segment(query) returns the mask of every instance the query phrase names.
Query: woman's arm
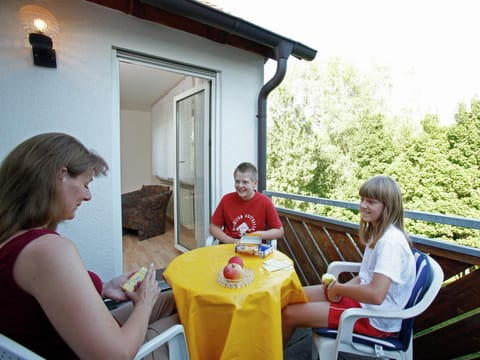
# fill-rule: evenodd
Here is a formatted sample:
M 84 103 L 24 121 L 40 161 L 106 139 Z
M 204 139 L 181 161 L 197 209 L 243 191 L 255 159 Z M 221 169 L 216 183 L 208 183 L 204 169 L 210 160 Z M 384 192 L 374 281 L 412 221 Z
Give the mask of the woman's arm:
M 77 355 L 82 359 L 132 359 L 144 340 L 145 335 L 151 310 L 159 293 L 153 269 L 150 269 L 142 283 L 136 291 L 126 295 L 134 301 L 134 310 L 124 326 L 120 327 L 108 310 L 95 288 L 86 270 L 74 245 L 70 240 L 53 234 L 49 234 L 42 237 L 26 246 L 17 259 L 14 268 L 14 277 L 19 286 L 37 299 L 54 327 Z

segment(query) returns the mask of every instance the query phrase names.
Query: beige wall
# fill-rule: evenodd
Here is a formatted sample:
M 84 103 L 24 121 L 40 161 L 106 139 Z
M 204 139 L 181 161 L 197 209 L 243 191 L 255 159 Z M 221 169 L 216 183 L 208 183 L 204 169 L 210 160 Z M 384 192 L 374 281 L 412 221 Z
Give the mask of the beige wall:
M 121 115 L 120 141 L 121 147 L 121 192 L 124 193 L 139 189 L 144 184 L 148 185 L 152 183 L 152 127 L 151 116 L 149 112 L 122 110 Z

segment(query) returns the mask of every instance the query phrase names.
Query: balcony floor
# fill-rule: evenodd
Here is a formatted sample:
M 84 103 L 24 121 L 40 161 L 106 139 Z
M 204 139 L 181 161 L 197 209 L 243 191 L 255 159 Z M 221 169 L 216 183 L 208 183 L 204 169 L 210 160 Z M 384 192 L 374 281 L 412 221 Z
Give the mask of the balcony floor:
M 287 347 L 284 351 L 284 360 L 311 360 L 312 341 L 310 328 L 299 328 L 293 333 L 292 337 L 287 345 Z
M 166 233 L 141 241 L 139 241 L 136 232 L 126 231 L 123 236 L 123 245 L 124 259 L 123 263 L 125 272 L 138 270 L 142 266 L 146 266 L 150 263 L 154 264 L 155 268 L 160 269 L 165 268 L 173 258 L 181 254 L 181 252 L 174 247 L 174 233 L 173 225 L 170 221 L 166 221 Z

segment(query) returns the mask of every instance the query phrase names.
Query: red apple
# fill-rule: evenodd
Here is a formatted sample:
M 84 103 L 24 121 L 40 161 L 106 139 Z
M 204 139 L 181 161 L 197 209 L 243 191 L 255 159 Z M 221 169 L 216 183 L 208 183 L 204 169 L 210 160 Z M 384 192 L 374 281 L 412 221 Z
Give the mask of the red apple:
M 235 263 L 239 265 L 243 268 L 244 264 L 243 266 L 243 259 L 239 256 L 235 256 L 231 257 L 228 261 L 228 264 L 233 263 Z
M 243 270 L 241 266 L 239 264 L 235 263 L 229 263 L 224 267 L 223 272 L 224 278 L 228 280 L 238 280 L 242 278 L 243 276 Z

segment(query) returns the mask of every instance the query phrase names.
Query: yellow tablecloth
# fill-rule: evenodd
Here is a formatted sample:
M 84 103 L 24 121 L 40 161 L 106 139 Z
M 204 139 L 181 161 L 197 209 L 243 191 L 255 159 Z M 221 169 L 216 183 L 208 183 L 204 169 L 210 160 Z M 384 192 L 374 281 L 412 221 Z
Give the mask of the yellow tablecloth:
M 283 359 L 283 351 L 281 329 L 281 308 L 290 303 L 306 302 L 306 297 L 297 275 L 293 269 L 269 272 L 261 267 L 265 259 L 252 256 L 242 255 L 244 267 L 254 270 L 254 281 L 243 288 L 227 288 L 217 283 L 217 274 L 226 264 L 229 258 L 235 254 L 234 245 L 229 244 L 199 248 L 185 253 L 174 259 L 163 273 L 173 290 L 180 319 L 184 324 L 191 360 L 215 360 L 219 359 L 230 360 L 241 359 L 248 360 L 267 359 L 272 360 Z M 281 252 L 276 251 L 266 259 L 291 260 Z

